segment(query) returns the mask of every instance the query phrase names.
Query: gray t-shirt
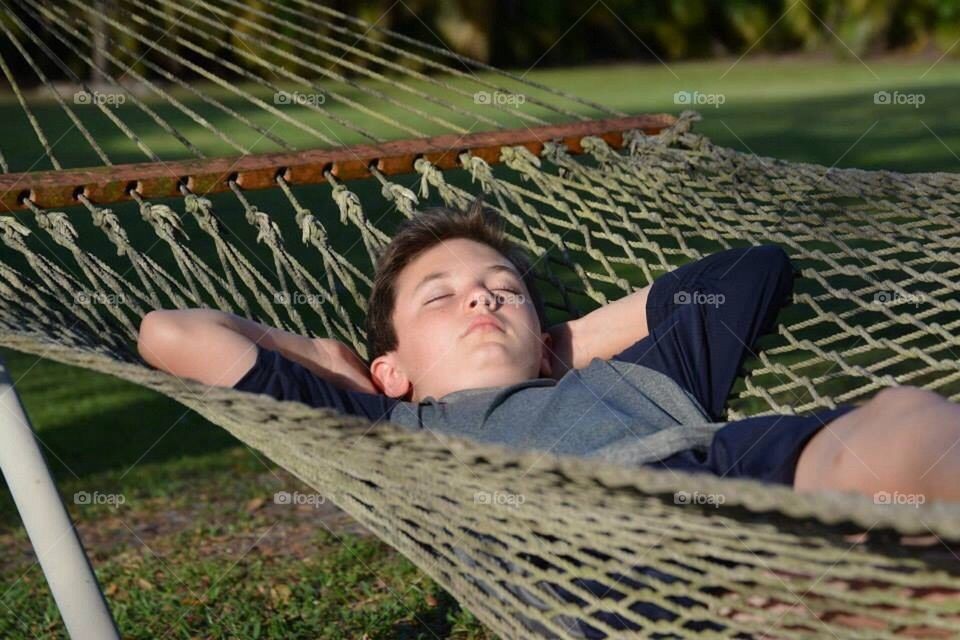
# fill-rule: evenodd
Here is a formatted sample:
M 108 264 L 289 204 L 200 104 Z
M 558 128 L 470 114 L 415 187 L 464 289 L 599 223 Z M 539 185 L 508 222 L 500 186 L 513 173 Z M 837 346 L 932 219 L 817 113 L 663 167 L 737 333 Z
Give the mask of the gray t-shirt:
M 417 404 L 381 395 L 344 390 L 323 379 L 281 354 L 258 346 L 257 362 L 234 387 L 241 390 L 268 394 L 278 399 L 298 401 L 377 421 L 384 419 L 406 428 L 427 430 L 527 450 L 538 450 L 552 454 L 593 457 L 624 465 L 636 465 L 659 460 L 686 449 L 708 450 L 715 433 L 727 423 L 713 422 L 697 400 L 667 375 L 630 361 L 593 359 L 586 367 L 568 371 L 560 380 L 537 378 L 506 386 L 456 391 L 438 399 L 429 396 Z
M 628 362 L 594 358 L 588 366 L 567 372 L 560 380 L 538 378 L 506 386 L 456 391 L 438 399 L 428 396 L 418 403 L 400 401 L 389 411 L 389 421 L 411 429 L 424 429 L 522 449 L 538 450 L 560 455 L 594 457 L 625 465 L 635 465 L 658 460 L 687 448 L 707 450 L 716 431 L 727 424 L 712 422 L 697 400 L 668 376 L 649 368 Z

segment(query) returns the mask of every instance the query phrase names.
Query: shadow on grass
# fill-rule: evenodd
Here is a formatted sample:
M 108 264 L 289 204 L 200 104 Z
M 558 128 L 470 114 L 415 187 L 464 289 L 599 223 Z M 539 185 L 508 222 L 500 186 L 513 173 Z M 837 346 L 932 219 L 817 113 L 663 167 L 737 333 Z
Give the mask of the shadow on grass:
M 108 472 L 123 473 L 135 466 L 218 452 L 238 445 L 238 441 L 225 430 L 214 425 L 172 399 L 113 377 L 48 361 L 36 362 L 35 356 L 2 349 L 0 353 L 11 370 L 18 392 L 41 443 L 41 448 L 56 480 L 71 480 Z
M 447 638 L 453 631 L 453 618 L 461 613 L 462 609 L 458 602 L 445 590 L 439 589 L 435 594 L 436 602 L 435 606 L 421 606 L 410 614 L 410 619 L 404 619 L 393 626 L 388 637 L 394 640 L 422 640 L 426 638 Z
M 82 477 L 107 471 L 126 470 L 136 465 L 153 463 L 219 451 L 237 445 L 236 439 L 223 429 L 211 424 L 196 414 L 170 399 L 158 395 L 132 405 L 110 409 L 95 417 L 79 416 L 66 425 L 46 429 L 41 433 L 44 444 L 57 453 L 57 458 L 49 460 L 56 476 L 64 477 L 72 473 Z

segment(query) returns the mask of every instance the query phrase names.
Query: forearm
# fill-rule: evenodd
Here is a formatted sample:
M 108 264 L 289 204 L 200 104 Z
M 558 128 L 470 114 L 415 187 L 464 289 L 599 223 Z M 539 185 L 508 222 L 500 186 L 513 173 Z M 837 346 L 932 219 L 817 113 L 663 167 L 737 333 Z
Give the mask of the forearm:
M 232 314 L 222 314 L 219 320 L 228 328 L 269 350 L 277 351 L 289 359 L 300 364 L 315 374 L 336 384 L 345 389 L 370 393 L 379 393 L 372 381 L 367 366 L 349 346 L 335 339 L 321 338 L 310 338 L 248 320 Z
M 189 310 L 207 314 L 205 320 L 219 323 L 266 349 L 279 352 L 286 357 L 302 365 L 318 375 L 329 372 L 335 368 L 335 361 L 327 349 L 323 348 L 325 342 L 334 342 L 323 339 L 313 339 L 249 320 L 236 315 L 210 309 Z
M 377 393 L 366 366 L 352 349 L 337 340 L 322 338 L 309 338 L 257 323 L 232 314 L 213 309 L 152 310 L 142 318 L 137 345 L 139 353 L 151 365 L 174 375 L 217 386 L 233 386 L 256 362 L 256 345 L 279 353 L 316 375 L 344 389 L 372 393 Z
M 278 352 L 321 377 L 334 380 L 344 387 L 371 393 L 377 391 L 368 380 L 369 375 L 365 373 L 366 366 L 355 353 L 339 341 L 327 338 L 310 338 L 269 326 L 232 314 L 210 309 L 198 309 L 194 311 L 206 311 L 219 315 L 211 316 L 212 320 L 236 332 L 264 348 Z
M 554 355 L 560 362 L 555 365 L 557 378 L 568 368 L 579 369 L 588 365 L 593 358 L 608 359 L 628 348 L 649 334 L 646 310 L 646 304 L 651 284 L 641 289 L 605 305 L 582 317 L 553 327 L 550 331 L 554 338 Z
M 179 327 L 178 334 L 182 336 L 184 344 L 188 344 L 191 340 L 206 342 L 217 340 L 215 333 L 211 333 L 212 327 L 222 327 L 252 342 L 272 351 L 278 351 L 288 358 L 302 365 L 318 375 L 328 372 L 333 366 L 333 362 L 322 349 L 318 348 L 314 340 L 243 318 L 239 316 L 216 309 L 174 309 L 161 311 L 169 320 L 168 325 Z

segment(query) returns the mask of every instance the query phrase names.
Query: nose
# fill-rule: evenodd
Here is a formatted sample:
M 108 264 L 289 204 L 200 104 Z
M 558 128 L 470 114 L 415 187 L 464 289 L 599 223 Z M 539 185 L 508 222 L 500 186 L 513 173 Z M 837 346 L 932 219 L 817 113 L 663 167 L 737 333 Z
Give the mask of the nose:
M 469 305 L 471 309 L 476 308 L 478 304 L 482 304 L 488 307 L 493 307 L 496 301 L 495 296 L 490 292 L 484 288 L 478 288 L 475 293 L 472 294 L 470 298 Z

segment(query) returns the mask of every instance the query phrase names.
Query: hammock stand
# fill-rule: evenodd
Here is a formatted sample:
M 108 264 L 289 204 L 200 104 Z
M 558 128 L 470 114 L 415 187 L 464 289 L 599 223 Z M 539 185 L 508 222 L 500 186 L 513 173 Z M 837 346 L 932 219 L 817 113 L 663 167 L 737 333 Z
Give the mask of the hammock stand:
M 0 68 L 53 172 L 13 173 L 0 144 L 0 345 L 128 380 L 178 400 L 290 471 L 401 552 L 501 637 L 904 638 L 960 635 L 960 506 L 941 503 L 911 505 L 846 494 L 796 494 L 788 488 L 646 468 L 630 469 L 405 430 L 291 402 L 176 379 L 146 366 L 134 349 L 138 320 L 150 309 L 206 305 L 295 332 L 341 339 L 367 358 L 361 327 L 374 259 L 389 239 L 390 218 L 411 218 L 430 200 L 461 208 L 479 192 L 504 219 L 511 238 L 533 255 L 548 312 L 574 318 L 692 259 L 729 247 L 776 242 L 800 269 L 794 300 L 746 365 L 728 403 L 728 418 L 805 412 L 861 401 L 887 386 L 915 384 L 960 401 L 960 175 L 861 171 L 765 158 L 717 146 L 691 128 L 698 115 L 687 112 L 617 132 L 590 124 L 629 115 L 364 22 L 309 0 L 263 0 L 269 12 L 231 0 L 200 0 L 187 8 L 172 0 L 121 0 L 124 21 L 78 1 L 14 0 L 1 33 L 101 161 L 98 169 L 71 169 L 1 54 Z M 97 96 L 34 32 L 38 23 L 130 103 L 118 110 L 93 99 L 83 110 L 53 87 L 38 57 L 57 67 L 89 95 Z M 281 155 L 264 161 L 235 129 L 221 127 L 129 64 L 132 41 L 151 48 L 143 66 L 195 96 L 210 112 L 278 147 Z M 81 116 L 104 118 L 150 166 L 115 164 Z M 561 120 L 586 127 L 576 132 L 465 145 L 474 128 L 538 130 Z M 167 70 L 164 58 L 287 128 L 273 130 Z M 162 158 L 125 118 L 133 111 L 192 158 Z M 324 99 L 291 111 L 261 99 L 284 94 L 289 83 Z M 236 151 L 236 165 L 208 158 L 182 124 Z M 122 86 L 113 70 L 142 84 L 180 119 L 162 114 Z M 7 403 L 5 428 L 29 448 L 25 418 Z M 529 110 L 477 102 L 475 94 L 525 96 Z M 99 68 L 90 57 L 97 22 L 110 27 L 101 46 L 111 68 Z M 85 605 L 91 612 L 103 603 L 88 572 Z M 36 463 L 29 473 L 47 483 L 45 505 L 55 513 L 49 480 Z M 524 494 L 523 506 L 483 498 L 498 494 Z M 342 155 L 346 134 L 370 147 Z M 282 204 L 254 202 L 269 186 Z M 308 294 L 304 306 L 281 302 L 297 292 Z M 380 191 L 360 197 L 363 176 Z M 315 205 L 340 215 L 316 215 L 305 204 Z M 101 630 L 113 626 L 103 606 Z M 243 65 L 222 57 L 228 47 Z M 412 166 L 418 185 L 404 182 Z M 389 105 L 399 116 L 368 105 Z

